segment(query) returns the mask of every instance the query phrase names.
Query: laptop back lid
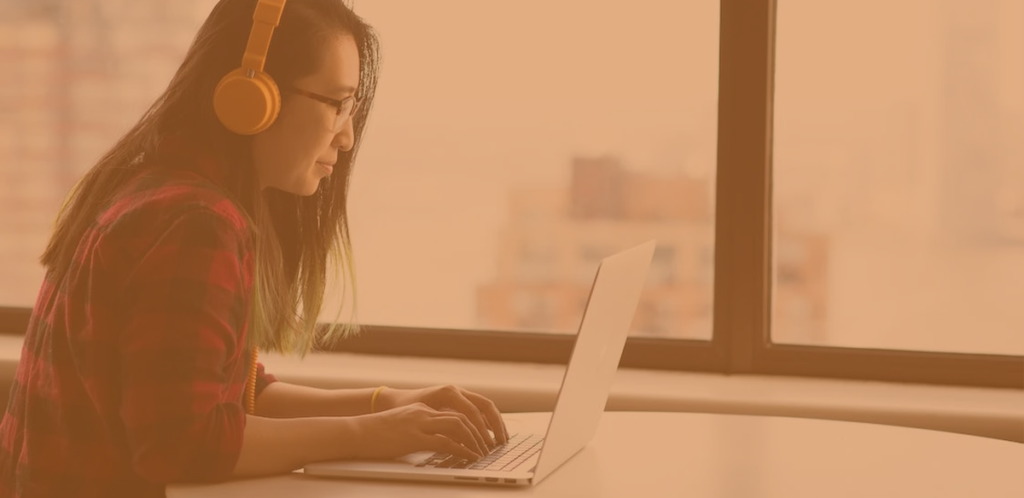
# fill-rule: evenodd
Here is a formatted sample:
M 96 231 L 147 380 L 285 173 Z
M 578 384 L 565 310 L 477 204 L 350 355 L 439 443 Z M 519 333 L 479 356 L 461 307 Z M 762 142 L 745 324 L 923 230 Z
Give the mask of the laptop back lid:
M 648 273 L 657 241 L 652 240 L 603 259 L 598 269 L 577 334 L 577 338 L 564 377 L 535 471 L 533 481 L 538 483 L 583 448 L 594 435 L 607 401 L 611 386 Z

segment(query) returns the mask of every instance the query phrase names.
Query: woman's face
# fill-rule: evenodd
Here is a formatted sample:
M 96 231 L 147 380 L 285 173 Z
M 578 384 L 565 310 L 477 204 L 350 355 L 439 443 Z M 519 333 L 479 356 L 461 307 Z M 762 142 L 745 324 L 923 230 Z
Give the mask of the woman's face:
M 346 119 L 340 130 L 334 130 L 337 117 L 337 108 L 327 103 L 282 89 L 282 107 L 276 120 L 268 129 L 254 136 L 252 142 L 254 163 L 261 188 L 272 187 L 295 195 L 308 196 L 315 193 L 322 179 L 330 175 L 341 151 L 350 151 L 355 143 L 352 119 Z M 324 46 L 324 58 L 319 69 L 316 73 L 296 81 L 292 86 L 301 91 L 310 92 L 334 99 L 343 100 L 355 95 L 359 80 L 359 55 L 354 39 L 349 35 L 340 35 Z

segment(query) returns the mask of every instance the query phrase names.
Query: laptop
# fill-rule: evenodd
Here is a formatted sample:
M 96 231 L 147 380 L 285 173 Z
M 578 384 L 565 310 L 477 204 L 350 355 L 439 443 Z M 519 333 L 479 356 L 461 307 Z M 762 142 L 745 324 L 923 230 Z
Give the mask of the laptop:
M 603 259 L 598 268 L 577 333 L 577 338 L 558 395 L 554 410 L 546 423 L 529 425 L 516 418 L 515 414 L 501 414 L 511 439 L 476 462 L 469 462 L 450 455 L 427 451 L 414 453 L 392 460 L 351 460 L 320 462 L 306 465 L 303 470 L 308 476 L 414 481 L 453 482 L 470 484 L 525 487 L 537 485 L 580 451 L 594 436 L 609 395 L 610 389 L 647 276 L 656 244 L 655 239 Z

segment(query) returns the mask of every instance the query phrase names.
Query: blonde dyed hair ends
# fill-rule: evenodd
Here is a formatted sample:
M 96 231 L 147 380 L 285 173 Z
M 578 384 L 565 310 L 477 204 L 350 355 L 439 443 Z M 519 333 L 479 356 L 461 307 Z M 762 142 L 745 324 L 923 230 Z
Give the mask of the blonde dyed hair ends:
M 280 284 L 289 280 L 282 267 L 283 259 L 272 224 L 265 216 L 254 224 L 260 228 L 253 233 L 256 239 L 254 259 L 254 283 L 248 346 L 303 357 L 315 348 L 331 348 L 337 341 L 354 337 L 360 333 L 356 312 L 358 305 L 357 281 L 352 248 L 347 223 L 338 225 L 321 255 L 319 247 L 306 251 L 316 256 L 304 260 L 312 263 L 299 265 L 295 277 L 285 285 Z M 324 305 L 324 292 L 332 276 L 345 278 L 341 290 L 341 303 L 333 320 L 321 325 L 318 319 Z M 341 321 L 342 313 L 349 298 L 352 315 L 348 320 Z M 334 268 L 333 276 L 327 272 Z

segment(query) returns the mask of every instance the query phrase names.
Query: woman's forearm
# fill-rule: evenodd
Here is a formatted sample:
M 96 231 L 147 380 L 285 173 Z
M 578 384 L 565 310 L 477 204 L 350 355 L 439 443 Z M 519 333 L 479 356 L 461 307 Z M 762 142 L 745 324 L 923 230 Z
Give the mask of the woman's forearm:
M 256 416 L 247 416 L 240 456 L 232 473 L 232 477 L 253 477 L 287 473 L 316 461 L 340 460 L 352 458 L 359 454 L 359 418 L 321 417 L 301 419 L 275 419 Z
M 371 398 L 375 388 L 355 389 L 323 389 L 278 382 L 270 383 L 261 393 L 256 402 L 256 414 L 263 417 L 276 418 L 321 417 L 339 417 L 369 414 Z

